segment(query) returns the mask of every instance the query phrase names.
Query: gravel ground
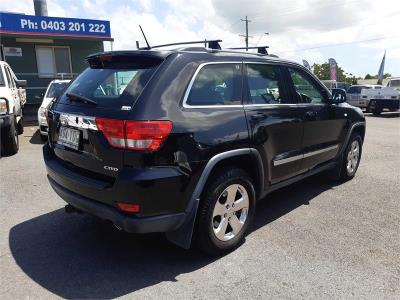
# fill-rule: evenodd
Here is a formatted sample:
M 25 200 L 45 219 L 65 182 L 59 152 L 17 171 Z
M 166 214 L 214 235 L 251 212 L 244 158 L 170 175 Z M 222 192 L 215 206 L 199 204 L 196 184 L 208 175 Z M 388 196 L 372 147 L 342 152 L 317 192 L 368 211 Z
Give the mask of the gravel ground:
M 332 183 L 322 176 L 313 177 L 271 194 L 258 205 L 254 225 L 244 244 L 234 252 L 219 259 L 211 259 L 196 251 L 185 251 L 168 243 L 161 234 L 137 235 L 120 233 L 97 219 L 84 214 L 64 214 L 64 203 L 52 190 L 47 182 L 41 151 L 41 142 L 35 127 L 26 127 L 21 139 L 20 151 L 17 155 L 0 159 L 0 218 L 0 291 L 2 299 L 41 298 L 112 298 L 117 297 L 146 299 L 163 298 L 249 299 L 284 298 L 297 299 L 301 298 L 338 299 L 358 298 L 367 299 L 400 299 L 400 114 L 387 114 L 382 117 L 367 116 L 367 131 L 362 160 L 357 175 L 352 181 L 342 184 Z

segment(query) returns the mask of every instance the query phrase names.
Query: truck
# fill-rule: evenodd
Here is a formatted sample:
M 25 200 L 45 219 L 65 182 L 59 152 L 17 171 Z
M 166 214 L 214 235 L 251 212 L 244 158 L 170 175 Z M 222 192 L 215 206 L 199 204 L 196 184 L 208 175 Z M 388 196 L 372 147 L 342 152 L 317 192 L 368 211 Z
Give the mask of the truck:
M 25 88 L 27 84 L 26 80 L 18 80 L 18 79 L 9 65 L 4 61 L 0 61 L 0 133 L 1 155 L 12 155 L 18 152 L 19 148 L 19 140 L 18 135 L 23 134 L 23 108 L 26 102 L 26 92 Z
M 391 87 L 384 87 L 380 85 L 353 85 L 348 89 L 347 94 L 347 102 L 352 105 L 359 107 L 366 110 L 366 112 L 371 112 L 375 115 L 379 115 L 385 109 L 392 111 L 399 109 L 400 92 Z

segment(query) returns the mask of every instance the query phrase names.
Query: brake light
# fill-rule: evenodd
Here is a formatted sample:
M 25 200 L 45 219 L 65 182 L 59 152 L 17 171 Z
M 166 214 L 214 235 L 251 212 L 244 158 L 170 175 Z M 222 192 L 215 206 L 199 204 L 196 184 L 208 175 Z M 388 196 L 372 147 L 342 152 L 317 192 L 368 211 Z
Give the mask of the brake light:
M 100 118 L 96 118 L 96 123 L 99 130 L 103 132 L 103 133 L 107 139 L 111 146 L 119 148 L 125 148 L 124 122 L 123 120 L 107 119 Z
M 117 202 L 117 205 L 119 209 L 123 211 L 132 213 L 136 213 L 140 212 L 140 206 L 139 204 L 129 203 Z
M 161 145 L 170 133 L 172 129 L 172 122 L 168 121 L 126 121 L 125 125 L 126 139 L 126 148 L 130 149 L 141 150 L 148 150 L 153 151 L 159 149 Z
M 96 118 L 96 123 L 99 130 L 103 132 L 103 133 L 112 147 L 123 148 L 135 150 L 144 150 L 153 151 L 158 150 L 170 133 L 172 129 L 172 122 L 168 121 L 127 121 L 111 119 Z

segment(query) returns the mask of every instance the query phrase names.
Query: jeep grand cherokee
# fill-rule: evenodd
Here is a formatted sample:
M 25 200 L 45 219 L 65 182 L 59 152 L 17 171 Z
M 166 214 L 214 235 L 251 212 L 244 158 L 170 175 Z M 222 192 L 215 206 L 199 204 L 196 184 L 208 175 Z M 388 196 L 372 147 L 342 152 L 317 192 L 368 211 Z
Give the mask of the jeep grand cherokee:
M 112 221 L 119 229 L 136 233 L 165 232 L 169 240 L 187 249 L 193 241 L 207 253 L 219 254 L 235 248 L 242 241 L 256 210 L 256 203 L 270 192 L 311 175 L 330 169 L 334 171 L 338 179 L 349 180 L 355 175 L 360 161 L 365 129 L 365 120 L 361 110 L 345 103 L 345 93 L 340 101 L 310 72 L 299 64 L 266 55 L 193 47 L 164 51 L 145 50 L 104 52 L 87 57 L 88 67 L 69 86 L 48 111 L 49 139 L 43 150 L 49 182 L 58 195 L 66 201 L 70 210 L 75 209 Z

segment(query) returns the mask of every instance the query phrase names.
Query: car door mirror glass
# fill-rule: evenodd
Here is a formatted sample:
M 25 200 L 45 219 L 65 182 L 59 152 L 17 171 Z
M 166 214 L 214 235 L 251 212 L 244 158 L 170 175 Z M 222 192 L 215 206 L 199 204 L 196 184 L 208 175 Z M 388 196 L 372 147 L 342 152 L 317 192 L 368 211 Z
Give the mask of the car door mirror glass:
M 334 88 L 331 90 L 332 98 L 332 102 L 335 103 L 342 103 L 346 102 L 347 98 L 346 91 L 342 89 Z

